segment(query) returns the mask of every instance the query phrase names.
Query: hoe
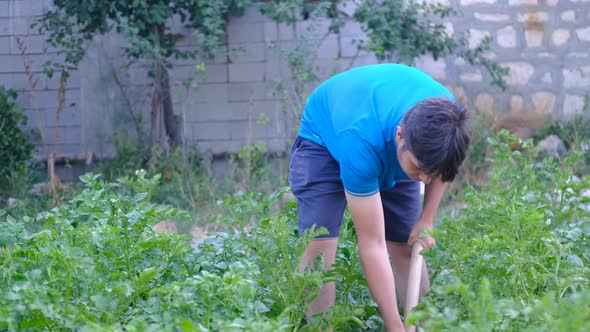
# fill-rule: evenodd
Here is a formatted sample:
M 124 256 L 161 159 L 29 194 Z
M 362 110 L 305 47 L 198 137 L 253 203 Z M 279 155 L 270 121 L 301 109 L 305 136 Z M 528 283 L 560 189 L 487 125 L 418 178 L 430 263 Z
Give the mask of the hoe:
M 408 280 L 408 286 L 405 306 L 404 307 L 404 317 L 408 317 L 412 309 L 418 304 L 420 283 L 424 258 L 420 253 L 424 248 L 424 244 L 420 240 L 416 240 L 412 247 L 411 259 Z M 406 332 L 416 332 L 416 326 L 406 326 Z

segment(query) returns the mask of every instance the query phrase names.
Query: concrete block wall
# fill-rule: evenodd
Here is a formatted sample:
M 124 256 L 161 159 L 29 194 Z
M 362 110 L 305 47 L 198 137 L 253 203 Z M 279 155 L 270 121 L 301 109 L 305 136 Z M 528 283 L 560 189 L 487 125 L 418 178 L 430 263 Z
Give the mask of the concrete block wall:
M 248 10 L 244 16 L 230 18 L 227 28 L 227 52 L 225 61 L 215 64 L 205 64 L 205 80 L 199 84 L 194 91 L 189 91 L 188 96 L 182 104 L 182 112 L 185 119 L 185 137 L 191 142 L 197 144 L 200 149 L 211 151 L 215 154 L 227 152 L 238 152 L 240 148 L 249 142 L 254 143 L 259 140 L 267 142 L 271 150 L 284 150 L 284 146 L 279 143 L 284 131 L 283 122 L 280 115 L 280 104 L 277 98 L 271 93 L 274 86 L 273 75 L 278 69 L 273 63 L 268 43 L 269 38 L 266 34 L 270 20 L 255 10 Z M 268 117 L 268 123 L 260 125 L 257 121 L 261 113 Z
M 415 64 L 449 87 L 470 109 L 503 112 L 533 112 L 566 117 L 584 110 L 585 98 L 590 95 L 590 0 L 424 0 L 429 1 L 446 1 L 463 14 L 444 22 L 450 31 L 471 33 L 470 43 L 474 45 L 485 36 L 492 36 L 492 50 L 488 56 L 511 70 L 507 92 L 490 86 L 490 79 L 482 69 L 468 65 L 463 60 L 451 57 L 435 61 L 429 57 L 419 58 Z M 317 26 L 320 34 L 327 31 L 327 22 L 300 22 L 294 26 L 276 24 L 253 9 L 248 9 L 244 16 L 229 18 L 226 50 L 205 64 L 205 74 L 198 73 L 192 61 L 178 61 L 170 73 L 175 111 L 184 115 L 184 136 L 189 143 L 216 154 L 239 151 L 240 147 L 260 140 L 267 143 L 270 151 L 287 151 L 290 143 L 287 139 L 298 125 L 291 111 L 285 112 L 285 103 L 273 91 L 279 82 L 289 84 L 290 72 L 284 58 L 269 44 L 275 43 L 285 48 L 295 47 L 297 39 L 306 34 L 310 24 Z M 123 60 L 120 50 L 124 42 L 113 35 L 100 37 L 88 47 L 88 55 L 68 84 L 66 107 L 58 122 L 55 116 L 58 82 L 41 74 L 42 63 L 56 54 L 29 25 L 49 4 L 49 0 L 0 0 L 0 84 L 22 91 L 19 101 L 27 110 L 32 128 L 44 128 L 47 144 L 63 154 L 83 154 L 91 151 L 101 156 L 113 155 L 114 151 L 111 143 L 118 114 L 135 113 L 149 120 L 150 90 L 145 68 L 138 66 L 126 71 L 122 69 Z M 363 37 L 362 27 L 350 21 L 338 35 L 330 35 L 316 46 L 314 62 L 322 79 L 347 68 L 379 62 L 373 56 L 358 51 L 352 41 Z M 30 59 L 33 75 L 39 79 L 32 102 L 29 92 L 30 87 L 24 71 L 23 58 Z M 24 40 L 28 49 L 24 57 L 20 53 L 15 38 Z M 185 79 L 195 79 L 196 88 L 185 89 L 181 84 Z M 353 14 L 354 6 L 349 2 L 342 10 Z M 182 47 L 192 47 L 188 37 Z M 267 120 L 264 124 L 257 121 L 261 116 Z
M 237 152 L 244 144 L 262 141 L 267 144 L 269 151 L 279 152 L 288 151 L 291 143 L 288 139 L 297 130 L 298 122 L 294 117 L 293 111 L 281 98 L 281 92 L 277 93 L 278 84 L 289 80 L 291 74 L 285 58 L 278 49 L 293 49 L 298 38 L 307 33 L 309 25 L 313 24 L 318 37 L 328 32 L 329 22 L 299 22 L 293 26 L 275 23 L 254 9 L 248 9 L 243 17 L 230 17 L 228 25 L 228 54 L 226 63 L 206 65 L 206 77 L 197 88 L 189 93 L 182 103 L 182 111 L 186 124 L 185 136 L 191 141 L 197 143 L 200 148 L 214 153 Z M 375 57 L 365 54 L 356 54 L 356 47 L 349 43 L 362 32 L 360 26 L 351 24 L 338 35 L 331 35 L 324 39 L 310 55 L 322 80 L 344 69 L 363 64 L 376 63 Z M 262 116 L 267 121 L 261 122 L 257 120 Z M 309 86 L 307 93 L 314 87 Z
M 29 126 L 32 130 L 32 140 L 37 146 L 40 155 L 46 155 L 43 146 L 47 147 L 47 151 L 55 151 L 64 156 L 72 156 L 83 152 L 84 128 L 81 124 L 84 112 L 80 112 L 80 75 L 74 72 L 66 88 L 65 106 L 58 119 L 57 113 L 59 82 L 57 78 L 47 78 L 43 73 L 43 64 L 56 56 L 56 51 L 47 44 L 44 37 L 39 34 L 37 29 L 30 26 L 51 3 L 45 0 L 0 0 L 0 85 L 19 91 L 18 103 L 25 108 L 29 119 Z M 41 144 L 43 136 L 46 144 Z

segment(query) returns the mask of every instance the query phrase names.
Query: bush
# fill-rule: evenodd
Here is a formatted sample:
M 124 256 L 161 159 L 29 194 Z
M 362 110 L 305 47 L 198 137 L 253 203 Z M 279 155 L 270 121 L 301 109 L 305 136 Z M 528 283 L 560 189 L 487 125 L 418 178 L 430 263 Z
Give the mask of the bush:
M 590 254 L 587 249 L 590 244 L 590 211 L 587 206 L 590 201 L 584 194 L 590 187 L 590 178 L 577 179 L 573 176 L 582 154 L 576 150 L 563 159 L 545 158 L 541 164 L 534 159 L 535 150 L 530 140 L 523 143 L 520 150 L 512 151 L 511 147 L 517 142 L 517 138 L 502 130 L 496 138 L 489 140 L 493 149 L 491 161 L 492 170 L 488 183 L 478 190 L 471 188 L 464 193 L 467 206 L 454 221 L 446 217 L 434 233 L 438 246 L 428 254 L 430 261 L 429 267 L 434 276 L 432 291 L 410 321 L 429 317 L 423 326 L 435 330 L 466 331 L 585 331 L 590 327 L 588 305 L 588 295 L 590 291 Z
M 579 149 L 584 148 L 584 144 L 588 144 L 590 140 L 590 116 L 581 113 L 575 115 L 570 119 L 563 121 L 555 120 L 557 121 L 548 121 L 545 126 L 540 129 L 536 134 L 534 138 L 536 141 L 544 138 L 550 135 L 555 135 L 562 139 L 567 149 Z
M 25 162 L 30 159 L 33 151 L 33 146 L 29 142 L 28 136 L 22 129 L 27 123 L 27 118 L 24 114 L 24 110 L 16 104 L 17 93 L 12 90 L 7 90 L 2 86 L 0 86 L 0 185 L 6 184 L 12 177 L 15 172 L 22 170 L 25 166 Z
M 7 220 L 0 223 L 0 263 L 5 273 L 0 274 L 0 331 L 70 330 L 93 331 L 286 331 L 304 324 L 305 309 L 317 294 L 322 284 L 336 278 L 323 271 L 296 272 L 300 258 L 317 231 L 295 236 L 295 204 L 278 217 L 264 219 L 248 234 L 216 234 L 206 239 L 195 248 L 190 248 L 187 236 L 152 232 L 152 226 L 161 220 L 176 217 L 187 217 L 186 213 L 168 206 L 154 204 L 149 200 L 159 183 L 160 176 L 148 178 L 145 171 L 138 171 L 135 176 L 122 178 L 115 183 L 107 183 L 92 173 L 80 177 L 86 188 L 68 203 L 33 217 L 24 217 L 18 220 L 0 210 L 0 217 Z M 344 305 L 333 311 L 329 321 L 316 323 L 339 327 L 351 324 L 363 326 L 363 322 L 352 315 L 365 316 L 364 306 Z M 31 223 L 42 224 L 44 228 L 35 232 L 30 231 Z M 307 331 L 319 330 L 308 325 Z
M 581 150 L 585 152 L 585 155 L 581 161 L 585 166 L 578 171 L 577 175 L 590 174 L 590 116 L 586 113 L 580 113 L 567 120 L 550 120 L 539 130 L 533 138 L 535 141 L 539 141 L 550 135 L 554 135 L 560 138 L 568 150 Z M 585 110 L 589 107 L 587 102 L 583 109 Z

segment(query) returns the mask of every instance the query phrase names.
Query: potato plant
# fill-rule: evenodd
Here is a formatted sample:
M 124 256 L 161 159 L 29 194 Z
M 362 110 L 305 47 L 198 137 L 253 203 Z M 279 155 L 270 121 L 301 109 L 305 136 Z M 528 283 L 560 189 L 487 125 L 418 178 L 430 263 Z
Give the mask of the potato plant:
M 240 199 L 224 199 L 225 214 L 217 218 L 229 226 L 229 232 L 212 234 L 196 247 L 191 247 L 186 235 L 153 233 L 152 226 L 161 220 L 186 217 L 186 213 L 171 207 L 152 203 L 151 198 L 159 184 L 159 177 L 147 177 L 145 172 L 139 170 L 135 176 L 108 183 L 95 174 L 87 174 L 80 178 L 87 188 L 66 204 L 43 213 L 17 220 L 1 210 L 0 235 L 0 331 L 316 331 L 332 327 L 337 331 L 382 331 L 382 323 L 363 276 L 352 225 L 349 220 L 343 225 L 336 264 L 326 271 L 308 269 L 303 273 L 297 273 L 298 262 L 310 240 L 323 229 L 298 235 L 294 202 L 290 202 L 277 217 L 264 217 L 279 195 L 243 194 Z M 467 207 L 442 219 L 434 233 L 438 245 L 425 255 L 431 268 L 432 290 L 407 320 L 425 331 L 586 331 L 590 329 L 590 199 L 582 194 L 590 188 L 589 178 L 574 178 L 574 171 L 582 155 L 574 153 L 562 160 L 546 159 L 540 162 L 534 159 L 534 152 L 527 142 L 520 151 L 511 151 L 515 138 L 504 132 L 490 142 L 494 152 L 489 183 L 479 190 L 468 189 L 464 196 Z M 306 306 L 316 297 L 321 286 L 328 281 L 337 281 L 337 303 L 326 316 L 316 315 L 308 321 L 305 317 Z M 258 218 L 256 226 L 247 232 L 241 226 L 252 212 Z M 321 266 L 321 256 L 315 266 Z
M 431 318 L 422 324 L 428 331 L 584 331 L 590 329 L 590 224 L 589 197 L 583 197 L 590 187 L 590 178 L 577 179 L 574 170 L 583 155 L 574 152 L 563 160 L 547 159 L 540 162 L 534 160 L 534 151 L 529 141 L 518 151 L 512 151 L 516 138 L 503 131 L 497 139 L 489 140 L 496 152 L 492 157 L 493 171 L 487 184 L 479 190 L 469 189 L 465 195 L 468 207 L 462 210 L 457 218 L 445 218 L 434 233 L 440 246 L 427 255 L 434 275 L 433 289 L 412 319 Z
M 158 183 L 159 177 L 149 178 L 140 170 L 134 178 L 120 178 L 117 183 L 104 183 L 97 174 L 87 174 L 80 178 L 87 188 L 67 204 L 38 215 L 17 220 L 8 215 L 0 225 L 0 240 L 4 250 L 0 255 L 0 329 L 10 331 L 66 330 L 93 331 L 259 331 L 315 330 L 304 321 L 305 306 L 315 297 L 322 283 L 339 278 L 334 272 L 312 271 L 297 273 L 298 260 L 310 239 L 321 231 L 296 236 L 293 206 L 276 218 L 261 220 L 258 226 L 249 233 L 220 233 L 208 238 L 196 248 L 191 247 L 186 236 L 174 234 L 155 234 L 151 227 L 162 219 L 187 216 L 173 207 L 151 204 L 150 197 Z M 347 325 L 350 320 L 363 327 L 363 322 L 355 316 L 364 315 L 364 307 L 343 305 L 336 308 L 329 321 L 320 321 L 315 324 Z M 42 222 L 42 230 L 30 232 L 29 227 Z

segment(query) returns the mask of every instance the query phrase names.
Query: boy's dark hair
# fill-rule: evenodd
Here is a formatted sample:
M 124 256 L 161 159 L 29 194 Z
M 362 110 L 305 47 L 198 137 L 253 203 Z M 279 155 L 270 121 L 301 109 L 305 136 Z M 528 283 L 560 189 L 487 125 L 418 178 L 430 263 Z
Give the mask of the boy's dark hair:
M 453 180 L 466 156 L 470 141 L 471 134 L 469 116 L 458 103 L 445 98 L 433 97 L 424 100 L 418 103 L 405 114 L 401 122 L 405 140 L 404 146 L 415 156 L 422 171 L 431 176 L 441 175 L 442 182 L 449 182 Z

